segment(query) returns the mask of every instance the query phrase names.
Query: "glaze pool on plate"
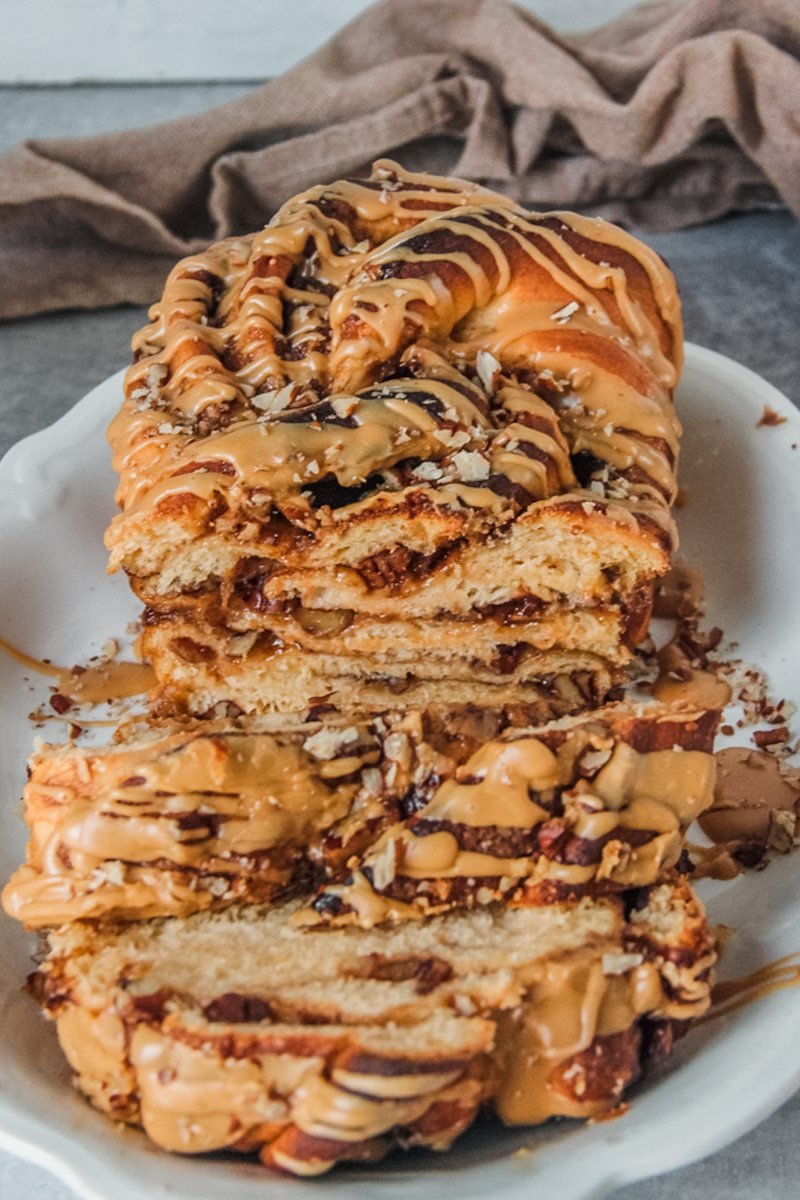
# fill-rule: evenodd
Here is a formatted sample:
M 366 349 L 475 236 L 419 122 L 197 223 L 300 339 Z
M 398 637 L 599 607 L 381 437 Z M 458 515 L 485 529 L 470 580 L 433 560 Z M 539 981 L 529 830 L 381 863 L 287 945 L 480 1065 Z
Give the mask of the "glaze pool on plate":
M 165 1155 L 134 1130 L 121 1132 L 74 1095 L 54 1034 L 21 991 L 33 941 L 5 917 L 0 925 L 0 1144 L 54 1172 L 88 1200 L 124 1195 L 127 1200 L 249 1200 L 303 1196 L 309 1200 L 344 1194 L 351 1200 L 430 1200 L 445 1186 L 464 1200 L 495 1194 L 509 1200 L 537 1194 L 568 1200 L 594 1200 L 625 1183 L 688 1163 L 725 1145 L 763 1119 L 800 1085 L 800 996 L 788 989 L 731 1017 L 696 1029 L 680 1046 L 667 1076 L 637 1088 L 630 1112 L 618 1120 L 591 1126 L 566 1123 L 532 1131 L 503 1129 L 487 1121 L 465 1135 L 448 1155 L 416 1154 L 393 1159 L 378 1167 L 337 1171 L 320 1182 L 282 1180 L 239 1158 L 189 1159 Z M 683 556 L 704 566 L 709 615 L 739 646 L 740 656 L 767 669 L 776 695 L 799 699 L 796 666 L 800 659 L 800 449 L 800 416 L 783 396 L 753 373 L 710 351 L 690 345 L 677 405 L 685 428 L 680 477 L 689 499 L 679 516 Z M 0 465 L 0 635 L 35 654 L 68 663 L 94 652 L 138 614 L 124 579 L 106 576 L 102 533 L 113 511 L 114 484 L 103 431 L 121 396 L 121 374 L 100 385 L 55 425 L 14 447 Z M 768 870 L 709 890 L 711 917 L 737 928 L 725 954 L 724 973 L 738 974 L 800 947 L 800 858 L 794 855 L 772 862 Z M 25 683 L 25 670 L 5 657 L 0 663 L 4 711 L 0 734 L 0 775 L 4 800 L 0 822 L 0 879 L 4 880 L 23 855 L 24 834 L 17 801 L 33 732 L 25 714 L 47 693 L 41 679 Z M 766 404 L 788 419 L 778 427 L 755 428 Z

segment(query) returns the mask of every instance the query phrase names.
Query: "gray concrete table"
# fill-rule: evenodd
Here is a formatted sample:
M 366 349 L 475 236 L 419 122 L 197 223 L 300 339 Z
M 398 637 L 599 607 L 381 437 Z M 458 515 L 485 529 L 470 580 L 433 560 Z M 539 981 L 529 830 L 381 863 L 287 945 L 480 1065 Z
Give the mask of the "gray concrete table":
M 796 403 L 800 403 L 800 387 L 797 325 L 800 314 L 800 224 L 782 211 L 739 216 L 701 228 L 647 238 L 673 266 L 682 290 L 687 337 L 743 362 L 781 388 Z M 144 310 L 130 307 L 97 312 L 71 312 L 0 324 L 0 453 L 22 437 L 53 422 L 93 386 L 128 362 L 128 339 L 144 319 Z M 90 133 L 148 123 L 201 110 L 241 95 L 247 88 L 237 85 L 165 85 L 28 89 L 0 89 L 0 151 L 27 137 Z M 619 1191 L 614 1200 L 662 1200 L 675 1196 L 688 1200 L 796 1200 L 800 1173 L 798 1130 L 800 1094 L 753 1133 L 701 1163 Z M 69 1200 L 69 1190 L 38 1169 L 0 1153 L 0 1198 L 10 1200 Z

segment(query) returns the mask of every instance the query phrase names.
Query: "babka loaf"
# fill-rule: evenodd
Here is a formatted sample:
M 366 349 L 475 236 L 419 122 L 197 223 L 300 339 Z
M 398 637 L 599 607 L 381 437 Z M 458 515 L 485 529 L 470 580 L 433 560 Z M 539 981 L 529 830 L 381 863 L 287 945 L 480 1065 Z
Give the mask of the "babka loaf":
M 537 1123 L 551 1116 L 592 1117 L 611 1111 L 637 1076 L 650 1047 L 669 1048 L 675 1027 L 707 1009 L 715 949 L 702 908 L 686 884 L 664 885 L 637 893 L 627 912 L 621 898 L 585 899 L 546 907 L 496 907 L 373 931 L 351 928 L 319 931 L 296 928 L 292 906 L 243 909 L 133 924 L 104 932 L 79 922 L 53 933 L 36 982 L 46 1013 L 57 1020 L 59 1037 L 82 1092 L 116 1119 L 141 1124 L 153 1141 L 169 1150 L 187 1153 L 227 1149 L 259 1154 L 266 1165 L 302 1175 L 321 1173 L 340 1160 L 376 1160 L 396 1145 L 446 1149 L 485 1104 L 509 1124 Z
M 146 719 L 127 724 L 107 747 L 43 746 L 33 755 L 25 797 L 28 855 L 2 892 L 5 910 L 45 936 L 32 984 L 86 1096 L 115 1119 L 142 1126 L 157 1145 L 178 1152 L 240 1151 L 298 1176 L 322 1173 L 340 1161 L 375 1161 L 395 1147 L 446 1148 L 484 1110 L 513 1125 L 612 1113 L 646 1064 L 708 1007 L 716 947 L 700 902 L 678 872 L 686 827 L 713 802 L 716 709 L 612 702 L 649 625 L 655 581 L 671 566 L 679 430 L 671 398 L 682 364 L 682 329 L 675 281 L 660 257 L 629 234 L 597 218 L 533 212 L 475 184 L 410 172 L 381 160 L 368 178 L 314 187 L 286 203 L 262 232 L 225 241 L 176 265 L 134 344 L 123 407 L 110 427 L 120 509 L 107 534 L 111 570 L 124 569 L 144 607 L 140 650 L 159 680 Z
M 606 692 L 646 632 L 654 579 L 668 569 L 675 537 L 671 518 L 679 428 L 671 401 L 682 360 L 682 330 L 675 281 L 659 257 L 634 237 L 601 220 L 565 213 L 533 214 L 474 184 L 410 173 L 380 161 L 369 178 L 315 187 L 288 202 L 265 229 L 251 237 L 228 240 L 176 265 L 146 327 L 136 337 L 123 408 L 110 429 L 122 511 L 107 533 L 112 569 L 124 568 L 147 607 L 144 646 L 169 694 L 200 715 L 234 691 L 243 711 L 303 710 L 310 699 L 386 707 L 435 702 L 452 679 L 462 701 L 484 702 L 501 687 L 520 699 L 554 698 L 553 716 Z
M 206 722 L 141 731 L 107 747 L 45 746 L 32 757 L 24 798 L 30 838 L 26 865 L 15 871 L 2 896 L 6 910 L 31 927 L 51 927 L 78 919 L 127 919 L 175 914 L 304 894 L 314 899 L 305 919 L 371 922 L 525 895 L 528 904 L 654 883 L 677 862 L 686 825 L 712 803 L 714 776 L 713 740 L 718 714 L 658 706 L 613 705 L 589 715 L 531 729 L 529 710 L 511 707 L 494 711 L 440 709 L 348 720 L 333 714 L 317 722 L 270 731 L 253 722 L 239 728 Z

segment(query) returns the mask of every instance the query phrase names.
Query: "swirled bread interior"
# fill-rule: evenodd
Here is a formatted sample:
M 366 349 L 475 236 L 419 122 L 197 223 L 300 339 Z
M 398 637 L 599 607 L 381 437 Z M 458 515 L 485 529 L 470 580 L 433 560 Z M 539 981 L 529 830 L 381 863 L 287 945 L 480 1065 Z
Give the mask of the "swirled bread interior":
M 57 1019 L 60 1040 L 85 1095 L 116 1118 L 142 1125 L 156 1144 L 183 1153 L 228 1149 L 259 1153 L 265 1164 L 299 1174 L 318 1174 L 339 1161 L 379 1158 L 395 1145 L 446 1148 L 485 1104 L 509 1123 L 536 1123 L 554 1115 L 597 1116 L 615 1107 L 653 1045 L 666 1046 L 674 1025 L 705 1011 L 715 950 L 702 909 L 687 885 L 662 885 L 639 897 L 627 916 L 619 898 L 451 914 L 390 929 L 305 930 L 295 925 L 293 907 L 233 911 L 130 925 L 106 934 L 79 922 L 54 933 L 37 981 L 47 1014 Z

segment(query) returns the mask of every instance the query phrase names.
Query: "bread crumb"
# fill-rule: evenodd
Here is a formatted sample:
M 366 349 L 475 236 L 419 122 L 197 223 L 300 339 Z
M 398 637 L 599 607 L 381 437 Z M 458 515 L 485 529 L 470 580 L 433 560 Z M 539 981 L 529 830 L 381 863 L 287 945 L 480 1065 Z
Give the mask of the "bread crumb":
M 768 405 L 765 405 L 762 415 L 756 424 L 756 428 L 763 427 L 774 427 L 786 422 L 787 418 L 782 416 Z

